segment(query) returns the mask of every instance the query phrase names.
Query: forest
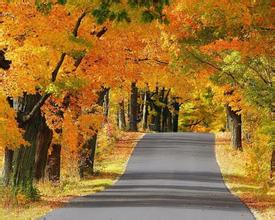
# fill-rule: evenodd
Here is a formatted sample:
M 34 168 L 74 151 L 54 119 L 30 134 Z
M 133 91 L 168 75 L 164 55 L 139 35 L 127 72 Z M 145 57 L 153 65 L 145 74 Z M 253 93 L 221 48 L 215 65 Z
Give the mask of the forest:
M 99 149 L 99 140 L 109 143 L 110 139 L 116 141 L 118 134 L 127 136 L 133 132 L 206 132 L 227 134 L 230 140 L 230 150 L 239 155 L 239 160 L 245 160 L 245 170 L 251 181 L 259 183 L 261 191 L 267 194 L 274 183 L 275 168 L 274 117 L 274 21 L 275 3 L 270 0 L 206 0 L 76 0 L 0 0 L 0 159 L 3 160 L 0 194 L 10 194 L 16 204 L 23 197 L 31 203 L 40 199 L 39 183 L 44 182 L 58 186 L 71 175 L 80 180 L 91 178 L 96 175 L 95 166 Z

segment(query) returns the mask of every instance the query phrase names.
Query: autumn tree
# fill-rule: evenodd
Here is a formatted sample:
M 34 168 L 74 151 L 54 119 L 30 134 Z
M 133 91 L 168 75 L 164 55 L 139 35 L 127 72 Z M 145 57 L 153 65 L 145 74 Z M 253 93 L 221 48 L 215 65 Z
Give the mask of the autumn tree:
M 95 94 L 103 84 L 101 80 L 96 80 L 96 76 L 87 75 L 87 71 L 91 71 L 88 66 L 93 64 L 91 45 L 101 43 L 97 40 L 116 22 L 131 22 L 130 14 L 138 11 L 143 21 L 150 21 L 154 19 L 163 20 L 162 8 L 169 2 L 157 1 L 148 3 L 132 1 L 127 3 L 114 1 L 99 1 L 98 3 L 66 1 L 17 1 L 13 2 L 1 3 L 1 36 L 6 40 L 1 42 L 1 48 L 6 51 L 7 60 L 2 51 L 1 56 L 2 75 L 1 88 L 6 97 L 13 97 L 17 112 L 17 119 L 19 126 L 25 130 L 24 138 L 31 143 L 31 147 L 19 147 L 14 158 L 15 164 L 13 183 L 15 187 L 23 187 L 32 186 L 32 180 L 34 172 L 35 154 L 38 158 L 42 158 L 39 152 L 45 154 L 49 141 L 42 141 L 42 131 L 47 124 L 53 131 L 53 137 L 60 136 L 64 129 L 51 127 L 56 121 L 60 121 L 62 126 L 65 113 L 55 101 L 51 103 L 50 99 L 53 95 L 57 97 L 68 96 L 77 98 L 80 91 L 91 91 Z M 41 110 L 43 105 L 52 106 L 57 109 L 48 114 L 46 109 L 46 122 Z M 78 120 L 87 109 L 82 109 L 72 120 Z M 70 110 L 71 100 L 64 110 Z M 86 101 L 87 97 L 83 97 L 82 101 Z M 51 131 L 46 139 L 50 139 Z M 39 144 L 46 145 L 37 148 Z M 137 6 L 139 10 L 134 9 Z
M 171 43 L 180 50 L 179 54 L 178 65 L 183 67 L 184 72 L 199 71 L 205 68 L 209 69 L 209 77 L 216 83 L 220 85 L 229 85 L 237 90 L 231 94 L 238 95 L 230 100 L 237 100 L 237 97 L 244 99 L 252 104 L 257 99 L 258 103 L 267 103 L 266 107 L 270 105 L 271 84 L 272 72 L 270 68 L 271 60 L 272 50 L 269 46 L 271 42 L 271 25 L 272 3 L 269 1 L 250 1 L 234 2 L 229 0 L 220 2 L 212 1 L 205 2 L 198 0 L 194 1 L 174 1 L 171 7 L 167 8 L 168 17 L 171 23 L 165 28 Z M 233 136 L 240 140 L 232 141 L 236 147 L 241 149 L 241 138 L 240 133 L 241 115 L 244 106 L 239 105 L 237 110 L 238 103 L 228 103 L 228 93 L 224 96 L 225 104 L 228 108 L 229 115 L 233 117 L 234 127 L 238 134 Z M 264 98 L 257 95 L 258 91 L 264 91 L 268 95 Z M 255 63 L 259 64 L 256 69 Z M 260 89 L 255 90 L 256 87 Z

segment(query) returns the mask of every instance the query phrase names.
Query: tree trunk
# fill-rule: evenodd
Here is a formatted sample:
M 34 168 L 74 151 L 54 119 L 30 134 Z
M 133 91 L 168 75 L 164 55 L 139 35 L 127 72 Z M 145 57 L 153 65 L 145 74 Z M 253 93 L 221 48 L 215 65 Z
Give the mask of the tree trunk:
M 95 174 L 94 173 L 94 165 L 95 157 L 97 142 L 97 134 L 96 134 L 92 137 L 83 145 L 81 154 L 81 158 L 79 162 L 79 174 L 80 178 L 84 178 L 84 176 L 85 172 L 91 175 Z
M 61 145 L 59 144 L 52 144 L 51 147 L 51 153 L 48 158 L 48 177 L 50 181 L 54 182 L 58 182 L 60 179 L 60 165 L 61 159 L 60 161 L 61 155 Z
M 178 132 L 178 123 L 179 115 L 180 105 L 175 99 L 173 102 L 173 109 L 172 122 L 173 126 L 172 126 L 173 128 L 173 132 Z
M 90 156 L 89 158 L 91 162 L 90 169 L 90 173 L 93 174 L 94 174 L 94 170 L 95 158 L 96 151 L 97 141 L 97 134 L 95 134 L 91 140 L 90 144 L 91 150 Z
M 41 123 L 37 137 L 36 141 L 36 145 L 35 164 L 35 179 L 38 181 L 45 178 L 45 171 L 47 163 L 48 154 L 48 150 L 50 146 L 52 138 L 53 133 L 52 132 L 47 125 L 44 119 L 43 118 L 43 123 Z
M 44 148 L 39 152 L 41 153 L 40 158 L 46 159 L 46 148 L 49 149 L 49 145 L 51 144 L 51 153 L 48 158 L 47 165 L 47 175 L 49 180 L 53 182 L 58 182 L 60 178 L 60 171 L 61 167 L 60 163 L 61 159 L 61 148 L 62 146 L 58 143 L 51 143 L 52 136 L 52 132 L 48 129 L 47 125 L 46 125 L 41 128 L 41 132 L 45 133 L 47 136 L 42 139 L 41 142 L 47 146 L 42 147 Z M 54 111 L 53 112 L 58 119 L 56 120 L 59 120 L 63 121 L 64 117 L 64 113 L 69 106 L 70 105 L 71 97 L 72 94 L 68 92 L 64 97 L 61 104 L 58 105 L 54 100 L 51 100 L 50 103 Z M 60 137 L 61 137 L 63 131 L 60 127 L 55 129 L 54 133 Z M 45 165 L 43 162 L 42 164 L 37 167 L 41 167 L 41 171 L 37 170 L 37 174 L 43 176 L 43 169 Z M 37 161 L 39 160 L 37 157 Z
M 14 151 L 10 149 L 6 148 L 5 149 L 4 161 L 3 176 L 3 182 L 4 186 L 8 186 L 10 182 L 10 179 L 12 171 L 12 164 Z
M 242 150 L 242 123 L 241 114 L 237 114 L 237 112 L 232 110 L 230 106 L 228 105 L 226 106 L 227 110 L 227 111 L 232 121 L 232 143 L 233 147 L 237 149 Z
M 147 88 L 144 94 L 143 104 L 142 115 L 142 129 L 145 131 L 147 128 L 148 112 L 148 108 L 147 99 L 148 95 Z
M 168 101 L 168 97 L 170 92 L 170 88 L 169 91 L 168 89 L 165 95 L 165 98 L 164 95 L 165 91 L 164 89 L 163 97 L 162 101 L 164 106 L 162 108 L 162 122 L 161 131 L 163 132 L 167 132 L 168 130 L 168 120 L 169 114 Z
M 229 131 L 228 132 L 232 131 L 232 119 L 231 119 L 229 111 L 227 107 L 226 108 L 226 124 L 225 131 Z
M 151 130 L 158 132 L 162 131 L 161 130 L 161 115 L 160 98 L 159 90 L 158 86 L 156 86 L 156 90 L 154 95 L 152 99 L 152 108 L 154 112 L 151 118 Z
M 130 109 L 130 131 L 137 131 L 137 121 L 138 107 L 137 100 L 138 94 L 138 90 L 134 81 L 131 85 L 131 92 Z
M 234 147 L 241 150 L 242 148 L 242 126 L 241 115 L 236 115 L 233 120 L 233 129 L 232 142 Z
M 105 120 L 107 120 L 109 112 L 109 96 L 110 90 L 111 89 L 108 88 L 104 89 L 104 93 L 103 97 L 104 95 L 103 102 L 103 114 L 105 118 Z
M 124 101 L 122 101 L 119 103 L 118 110 L 118 126 L 120 130 L 125 130 L 126 128 L 126 123 L 125 114 Z
M 152 130 L 158 132 L 162 131 L 161 130 L 161 109 L 157 106 L 155 104 L 154 109 L 154 115 L 152 116 L 151 129 Z
M 159 117 L 157 117 L 159 121 L 156 123 L 158 123 L 157 126 L 157 131 L 159 132 L 163 132 L 163 122 L 164 124 L 163 118 L 164 120 L 163 115 L 163 110 L 164 110 L 163 106 L 164 102 L 165 89 L 164 87 L 161 91 L 159 96 L 158 99 L 157 106 L 158 104 L 157 111 L 157 116 Z
M 37 111 L 33 117 L 29 121 L 25 123 L 23 120 L 23 116 L 30 112 L 35 104 L 39 101 L 41 96 L 39 94 L 31 95 L 25 94 L 23 97 L 19 98 L 16 106 L 17 116 L 17 120 L 20 127 L 25 130 L 24 136 L 25 140 L 29 142 L 31 146 L 22 146 L 14 151 L 14 165 L 13 186 L 16 188 L 20 187 L 24 190 L 26 189 L 30 190 L 34 188 L 32 184 L 33 182 L 34 170 L 35 159 L 36 145 L 37 135 L 40 127 L 43 122 L 43 119 L 40 111 Z
M 172 115 L 173 114 L 169 111 L 168 110 L 167 123 L 167 130 L 168 132 L 172 132 L 173 130 Z
M 166 107 L 162 109 L 162 126 L 161 131 L 163 132 L 167 132 L 168 130 L 168 125 L 169 109 Z
M 80 156 L 79 165 L 79 173 L 80 179 L 84 177 L 85 170 L 86 172 L 92 175 L 94 172 L 94 161 L 96 149 L 97 139 L 97 130 L 96 132 L 93 137 L 92 137 L 84 144 L 83 145 L 81 151 L 79 152 Z M 98 97 L 97 104 L 101 106 L 103 106 L 103 114 L 105 118 L 105 120 L 107 120 L 109 108 L 109 88 L 102 88 L 102 90 L 98 93 Z

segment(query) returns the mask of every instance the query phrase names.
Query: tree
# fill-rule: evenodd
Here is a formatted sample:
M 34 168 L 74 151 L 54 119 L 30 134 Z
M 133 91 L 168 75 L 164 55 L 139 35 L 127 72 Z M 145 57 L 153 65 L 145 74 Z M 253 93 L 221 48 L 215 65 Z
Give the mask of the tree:
M 175 1 L 166 11 L 171 24 L 163 29 L 168 35 L 167 37 L 170 41 L 170 46 L 174 52 L 175 47 L 179 50 L 176 63 L 187 73 L 198 72 L 204 69 L 209 69 L 208 76 L 217 85 L 223 86 L 226 85 L 237 88 L 238 96 L 242 99 L 241 103 L 252 103 L 256 101 L 258 104 L 264 102 L 270 107 L 271 100 L 269 95 L 260 98 L 255 90 L 260 88 L 261 93 L 271 94 L 270 89 L 272 72 L 268 66 L 271 62 L 271 57 L 272 51 L 269 46 L 271 41 L 271 31 L 270 27 L 272 14 L 272 5 L 271 1 L 250 1 L 234 2 L 229 0 L 220 2 L 212 1 L 205 2 L 198 0 L 194 1 Z M 239 108 L 233 118 L 239 122 L 234 123 L 235 131 L 239 130 L 241 114 L 246 106 L 246 104 Z M 224 97 L 225 103 L 235 109 L 234 102 L 228 104 L 226 96 Z M 259 57 L 262 61 L 256 69 L 253 63 L 258 63 Z M 241 136 L 237 135 L 239 140 L 233 142 L 240 146 Z M 263 62 L 267 63 L 263 69 Z M 258 97 L 258 102 L 254 99 Z
M 87 75 L 89 64 L 93 62 L 93 52 L 91 52 L 91 42 L 98 43 L 99 38 L 103 36 L 112 23 L 119 21 L 129 22 L 130 18 L 126 9 L 128 5 L 142 7 L 141 14 L 144 21 L 150 21 L 154 19 L 163 20 L 162 8 L 169 2 L 156 1 L 145 4 L 133 1 L 119 3 L 115 1 L 99 1 L 96 5 L 90 2 L 58 1 L 37 1 L 19 2 L 2 3 L 5 12 L 1 18 L 1 29 L 5 42 L 1 42 L 1 49 L 8 45 L 6 54 L 1 51 L 1 65 L 4 70 L 1 85 L 6 96 L 19 97 L 18 105 L 27 107 L 19 111 L 17 118 L 20 125 L 25 131 L 25 138 L 31 142 L 31 148 L 21 147 L 15 154 L 15 173 L 14 186 L 26 188 L 28 184 L 32 185 L 34 157 L 42 158 L 46 157 L 38 154 L 45 154 L 49 141 L 41 141 L 52 138 L 42 138 L 40 130 L 44 120 L 41 113 L 41 107 L 48 105 L 50 96 L 61 96 L 69 92 L 84 91 L 95 94 L 102 85 L 102 81 L 98 80 L 101 76 L 97 75 L 91 77 Z M 59 110 L 47 117 L 47 123 L 54 132 L 53 136 L 62 136 L 62 130 L 51 127 L 51 123 L 57 119 L 62 121 L 64 112 Z M 91 27 L 97 24 L 107 24 L 98 30 L 91 31 Z M 83 111 L 82 114 L 76 116 L 74 120 L 84 117 Z M 12 68 L 8 69 L 11 63 L 4 55 L 13 61 Z M 81 99 L 83 106 L 87 103 L 85 99 Z M 83 137 L 79 139 L 78 146 L 82 141 Z M 54 157 L 58 157 L 59 149 L 56 153 Z M 44 146 L 38 147 L 42 142 Z M 44 162 L 39 167 L 44 167 Z M 78 97 L 74 93 L 72 97 Z M 114 3 L 118 6 L 113 8 Z M 85 82 L 89 82 L 87 86 Z M 20 156 L 27 155 L 27 157 Z

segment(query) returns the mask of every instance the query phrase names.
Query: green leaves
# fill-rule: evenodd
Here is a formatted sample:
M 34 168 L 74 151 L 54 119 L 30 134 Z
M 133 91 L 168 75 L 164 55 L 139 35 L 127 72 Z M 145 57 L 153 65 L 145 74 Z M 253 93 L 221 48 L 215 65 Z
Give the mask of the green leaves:
M 107 20 L 115 21 L 120 22 L 125 22 L 123 21 L 130 22 L 131 20 L 129 14 L 127 10 L 127 5 L 123 5 L 119 0 L 109 0 L 105 1 L 101 1 L 101 3 L 98 7 L 93 10 L 92 15 L 96 18 L 96 22 L 100 24 L 104 23 Z M 162 22 L 167 23 L 168 23 L 168 21 L 166 17 L 162 12 L 164 8 L 165 5 L 169 5 L 169 1 L 167 0 L 160 0 L 156 1 L 151 0 L 147 1 L 143 0 L 130 0 L 126 3 L 134 10 L 140 8 L 142 9 L 141 18 L 142 22 L 151 22 L 156 19 L 157 19 Z M 123 7 L 119 10 L 115 9 L 112 7 L 116 4 L 119 4 Z
M 52 94 L 58 97 L 59 96 L 61 95 L 63 91 L 72 91 L 70 92 L 78 91 L 78 90 L 86 85 L 86 83 L 83 79 L 75 77 L 68 77 L 57 82 L 49 84 L 45 90 L 46 93 Z
M 51 1 L 45 2 L 40 1 L 42 0 L 36 0 L 36 2 L 35 2 L 37 10 L 41 13 L 46 15 L 49 14 L 50 10 L 51 12 L 52 7 L 52 3 Z
M 69 38 L 70 40 L 71 41 L 80 45 L 82 45 L 88 48 L 88 49 L 92 47 L 92 43 L 84 38 L 77 36 L 79 37 L 75 37 L 72 33 Z
M 53 94 L 57 94 L 61 91 L 60 90 L 54 83 L 52 83 L 48 85 L 45 91 L 47 92 L 45 93 Z
M 242 58 L 240 52 L 236 51 L 232 51 L 224 57 L 223 61 L 224 63 L 222 67 L 222 71 L 226 78 L 222 80 L 225 80 L 225 84 L 228 80 L 232 80 L 232 77 L 228 77 L 228 74 L 231 74 L 235 79 L 238 83 L 242 84 L 243 82 L 243 76 L 246 71 L 247 67 L 242 63 Z M 235 83 L 237 82 L 232 82 Z
M 236 51 L 234 51 L 232 52 L 226 56 L 225 55 L 224 61 L 225 63 L 230 65 L 231 64 L 236 64 L 240 62 L 241 60 L 241 56 L 240 52 Z
M 119 22 L 126 21 L 126 22 L 130 22 L 131 21 L 130 17 L 129 17 L 127 12 L 125 11 L 127 10 L 122 10 L 118 12 L 116 16 L 116 20 Z
M 50 1 L 46 1 L 36 0 L 35 3 L 37 10 L 41 13 L 46 15 L 49 14 L 53 6 L 53 5 L 52 1 L 48 0 Z M 58 4 L 65 5 L 67 2 L 67 0 L 58 0 L 58 2 L 57 0 Z
M 69 55 L 76 60 L 83 58 L 86 54 L 86 51 L 80 50 L 82 51 L 74 50 L 72 51 L 70 51 Z
M 111 6 L 108 4 L 102 3 L 99 7 L 93 10 L 92 15 L 96 18 L 96 22 L 99 24 L 103 24 L 104 22 L 110 18 L 112 18 L 111 20 L 113 19 L 115 15 L 112 13 L 111 12 L 109 8 Z
M 65 5 L 67 2 L 67 0 L 58 0 L 58 3 L 62 5 Z
M 106 20 L 116 21 L 119 22 L 127 21 L 125 22 L 130 22 L 131 20 L 126 10 L 124 9 L 123 9 L 116 11 L 109 9 L 111 8 L 111 4 L 106 3 L 102 3 L 99 7 L 93 10 L 92 15 L 96 18 L 96 22 L 99 24 L 103 24 Z M 117 1 L 116 3 L 118 3 Z
M 128 0 L 128 4 L 133 8 L 142 7 L 148 8 L 153 7 L 160 9 L 164 9 L 162 8 L 166 5 L 169 5 L 170 1 L 168 0 Z
M 147 23 L 152 22 L 155 18 L 154 14 L 152 12 L 148 11 L 144 11 L 142 14 L 142 17 L 141 18 L 143 22 Z

